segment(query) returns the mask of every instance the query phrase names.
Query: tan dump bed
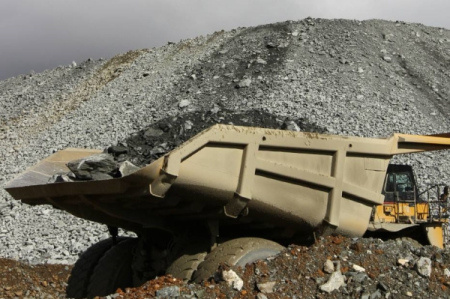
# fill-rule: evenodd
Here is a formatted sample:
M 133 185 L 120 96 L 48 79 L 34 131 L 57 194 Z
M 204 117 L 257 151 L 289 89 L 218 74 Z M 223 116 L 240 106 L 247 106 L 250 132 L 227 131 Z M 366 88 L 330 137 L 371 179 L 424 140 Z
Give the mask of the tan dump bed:
M 46 184 L 50 177 L 56 173 L 67 172 L 66 162 L 100 152 L 95 150 L 69 149 L 58 152 L 39 163 L 8 184 L 5 189 L 15 198 L 30 204 L 50 204 L 83 218 L 136 231 L 143 227 L 162 226 L 177 222 L 205 219 L 247 223 L 257 222 L 276 225 L 292 231 L 315 231 L 320 233 L 329 228 L 337 232 L 359 237 L 366 231 L 373 206 L 383 203 L 381 191 L 390 157 L 397 154 L 450 148 L 450 133 L 437 136 L 424 136 L 397 134 L 385 139 L 336 136 L 257 128 L 216 125 L 199 134 L 168 154 L 128 176 L 111 180 L 70 182 Z

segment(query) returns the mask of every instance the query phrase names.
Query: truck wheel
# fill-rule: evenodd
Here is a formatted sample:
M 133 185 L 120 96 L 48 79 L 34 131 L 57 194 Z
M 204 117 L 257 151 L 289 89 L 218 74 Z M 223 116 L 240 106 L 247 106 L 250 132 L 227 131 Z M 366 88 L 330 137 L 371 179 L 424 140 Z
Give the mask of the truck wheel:
M 196 241 L 194 240 L 192 243 L 188 244 L 182 252 L 171 264 L 166 270 L 166 274 L 169 274 L 176 278 L 181 279 L 187 281 L 191 280 L 193 274 L 197 269 L 200 263 L 203 262 L 209 251 L 211 247 L 208 241 L 204 241 L 200 240 Z
M 220 245 L 209 254 L 208 254 L 203 262 L 199 265 L 197 270 L 193 276 L 193 281 L 197 283 L 208 279 L 214 275 L 220 263 L 225 263 L 231 266 L 237 265 L 238 266 L 244 266 L 249 263 L 275 255 L 284 249 L 284 247 L 275 242 L 259 238 L 238 238 L 226 242 Z
M 130 238 L 121 242 L 107 251 L 99 261 L 93 272 L 92 276 L 91 276 L 87 292 L 87 297 L 90 298 L 97 296 L 105 296 L 115 292 L 117 288 L 133 287 L 133 273 L 131 265 L 133 258 L 133 252 L 138 242 L 138 238 Z
M 90 278 L 97 264 L 100 259 L 113 245 L 113 238 L 108 238 L 97 243 L 88 248 L 80 257 L 75 264 L 71 272 L 71 273 L 66 290 L 66 294 L 68 298 L 85 298 L 87 295 L 87 290 Z M 117 237 L 117 244 L 127 238 L 121 237 Z

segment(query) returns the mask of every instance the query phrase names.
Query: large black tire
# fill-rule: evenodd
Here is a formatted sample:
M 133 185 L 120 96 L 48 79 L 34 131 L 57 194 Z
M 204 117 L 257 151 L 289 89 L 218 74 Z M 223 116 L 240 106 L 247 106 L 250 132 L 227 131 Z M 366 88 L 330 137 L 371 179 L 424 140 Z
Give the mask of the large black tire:
M 199 265 L 197 270 L 194 274 L 192 280 L 197 283 L 208 279 L 214 275 L 220 263 L 225 263 L 231 266 L 237 265 L 238 266 L 244 266 L 249 263 L 275 255 L 284 249 L 284 247 L 275 242 L 259 238 L 238 238 L 226 242 L 220 245 L 207 255 L 204 261 Z
M 169 274 L 176 278 L 181 279 L 185 281 L 190 281 L 194 272 L 196 271 L 200 263 L 203 262 L 209 251 L 211 247 L 208 240 L 195 240 L 188 244 L 184 247 L 178 257 L 171 264 L 166 270 L 166 274 Z
M 86 298 L 90 278 L 97 264 L 100 259 L 109 249 L 113 247 L 113 239 L 109 238 L 101 241 L 93 245 L 86 250 L 80 257 L 75 264 L 71 272 L 71 276 L 70 276 L 66 290 L 66 294 L 68 298 Z M 117 243 L 121 242 L 127 238 L 119 237 L 117 239 Z
M 92 298 L 96 296 L 105 296 L 114 293 L 118 288 L 133 287 L 133 273 L 132 268 L 133 252 L 137 245 L 138 239 L 136 238 L 131 238 L 121 242 L 107 251 L 99 261 L 92 274 L 87 292 L 87 297 Z

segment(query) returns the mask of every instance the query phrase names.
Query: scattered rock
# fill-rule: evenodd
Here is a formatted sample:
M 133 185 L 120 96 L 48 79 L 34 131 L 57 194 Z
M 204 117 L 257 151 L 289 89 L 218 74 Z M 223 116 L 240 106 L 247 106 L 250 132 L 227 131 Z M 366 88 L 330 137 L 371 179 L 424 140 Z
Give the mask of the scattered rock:
M 358 265 L 354 264 L 353 263 L 352 268 L 357 272 L 365 272 L 365 269 L 362 267 Z
M 55 174 L 49 179 L 48 183 L 56 183 L 65 182 L 69 182 L 74 181 L 66 174 Z
M 238 82 L 237 87 L 238 88 L 246 88 L 250 86 L 252 82 L 253 81 L 249 78 L 245 78 Z
M 366 279 L 367 279 L 368 276 L 363 272 L 359 272 L 357 273 L 352 277 L 356 282 L 361 283 Z
M 266 294 L 273 293 L 274 291 L 274 287 L 276 283 L 275 281 L 271 281 L 269 282 L 261 283 L 257 283 L 257 287 L 259 291 Z
M 295 132 L 301 131 L 301 128 L 295 122 L 291 120 L 286 120 L 281 127 L 281 129 L 286 130 L 293 131 L 297 131 Z
M 401 259 L 401 258 L 397 260 L 397 264 L 404 266 L 406 266 L 409 262 L 409 260 L 407 259 Z
M 380 290 L 377 290 L 370 295 L 370 299 L 376 299 L 383 298 L 382 294 L 381 294 Z
M 114 145 L 107 148 L 106 152 L 111 154 L 115 156 L 118 156 L 122 154 L 127 154 L 128 152 L 128 151 L 127 147 L 119 145 Z
M 256 296 L 257 299 L 268 299 L 268 297 L 262 293 L 258 293 Z
M 263 59 L 259 57 L 258 57 L 256 61 L 258 64 L 263 64 L 264 65 L 268 63 Z
M 120 164 L 119 169 L 120 175 L 121 177 L 126 176 L 135 172 L 140 169 L 140 168 L 128 161 L 125 161 Z
M 158 137 L 164 134 L 164 130 L 163 132 L 161 129 L 149 127 L 144 133 L 144 137 L 147 138 Z
M 184 108 L 190 105 L 192 103 L 188 100 L 182 100 L 180 101 L 178 106 L 181 108 Z
M 184 129 L 186 130 L 190 130 L 192 129 L 194 125 L 192 121 L 188 120 L 184 123 Z
M 228 283 L 228 285 L 239 291 L 242 289 L 243 285 L 243 280 L 232 270 L 224 270 L 221 272 L 222 278 L 222 279 Z
M 324 267 L 323 268 L 325 273 L 331 274 L 332 273 L 335 271 L 334 263 L 330 260 L 328 258 L 324 264 Z
M 179 297 L 180 295 L 180 288 L 177 286 L 169 286 L 156 291 L 156 296 L 162 298 L 172 298 Z
M 426 257 L 420 257 L 416 264 L 416 267 L 419 274 L 425 277 L 430 277 L 431 275 L 432 268 L 431 264 L 432 264 L 430 259 Z
M 345 278 L 342 274 L 341 271 L 336 271 L 332 273 L 330 277 L 326 283 L 320 286 L 320 290 L 324 291 L 325 292 L 330 293 L 335 290 L 339 289 L 341 286 L 345 285 Z
M 103 153 L 99 154 L 93 155 L 82 159 L 72 161 L 67 164 L 67 166 L 78 179 L 87 180 L 92 180 L 90 179 L 98 180 L 111 178 L 117 174 L 118 166 L 111 155 Z

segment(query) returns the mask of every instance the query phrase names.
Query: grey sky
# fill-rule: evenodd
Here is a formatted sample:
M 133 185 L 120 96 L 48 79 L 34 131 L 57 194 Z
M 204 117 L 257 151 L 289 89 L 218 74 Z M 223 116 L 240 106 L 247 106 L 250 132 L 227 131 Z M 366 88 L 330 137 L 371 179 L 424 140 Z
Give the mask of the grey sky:
M 169 41 L 176 41 L 201 35 L 224 29 L 228 30 L 241 26 L 251 26 L 287 20 L 299 20 L 309 16 L 316 18 L 376 19 L 397 20 L 420 23 L 431 26 L 450 28 L 450 0 L 430 0 L 426 1 L 412 0 L 256 0 L 159 0 L 0 0 L 0 80 L 20 74 L 26 74 L 32 70 L 40 72 L 46 69 L 69 64 L 73 61 L 80 62 L 89 58 L 111 57 L 115 55 L 132 49 L 147 48 L 163 45 Z

